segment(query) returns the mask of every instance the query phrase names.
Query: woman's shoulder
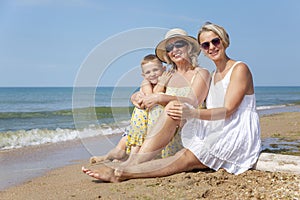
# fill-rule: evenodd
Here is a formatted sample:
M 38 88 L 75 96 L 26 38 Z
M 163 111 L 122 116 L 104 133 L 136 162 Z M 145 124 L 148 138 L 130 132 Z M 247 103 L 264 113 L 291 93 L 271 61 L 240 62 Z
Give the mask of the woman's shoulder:
M 232 60 L 232 67 L 237 68 L 248 68 L 248 66 L 245 62 L 241 61 Z
M 245 62 L 239 61 L 235 61 L 235 62 L 232 67 L 233 67 L 233 73 L 239 73 L 237 74 L 242 73 L 249 73 L 250 71 L 249 67 L 248 66 Z
M 200 76 L 210 77 L 210 73 L 208 69 L 200 67 L 197 67 L 194 69 L 195 73 L 196 74 L 202 75 Z

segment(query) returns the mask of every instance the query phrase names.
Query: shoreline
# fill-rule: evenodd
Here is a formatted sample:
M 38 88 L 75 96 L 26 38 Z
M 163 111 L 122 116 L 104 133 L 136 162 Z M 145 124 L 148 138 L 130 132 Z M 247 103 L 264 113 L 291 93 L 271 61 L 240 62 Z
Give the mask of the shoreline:
M 118 141 L 121 135 L 115 134 L 117 135 L 103 136 L 98 136 L 91 138 L 78 139 L 76 140 L 63 142 L 46 144 L 15 149 L 4 150 L 0 151 L 0 190 L 4 190 L 10 187 L 16 186 L 34 178 L 41 176 L 50 171 L 58 168 L 63 167 L 77 163 L 88 158 L 92 155 L 102 155 L 112 148 Z
M 93 199 L 99 197 L 99 192 L 104 199 L 113 193 L 120 196 L 113 196 L 119 199 L 122 194 L 129 195 L 143 196 L 147 189 L 153 190 L 153 195 L 152 199 L 159 197 L 159 191 L 164 189 L 169 190 L 178 180 L 183 181 L 181 187 L 188 187 L 191 193 L 193 187 L 197 188 L 194 184 L 186 186 L 189 181 L 196 183 L 199 181 L 208 184 L 207 189 L 201 194 L 213 198 L 218 197 L 213 195 L 211 191 L 216 189 L 215 181 L 220 182 L 217 188 L 221 187 L 225 192 L 228 187 L 237 191 L 241 190 L 237 184 L 244 185 L 241 183 L 249 182 L 245 189 L 254 191 L 258 188 L 254 185 L 255 177 L 261 179 L 261 183 L 256 183 L 260 187 L 265 187 L 263 194 L 273 195 L 283 193 L 283 191 L 278 191 L 279 193 L 269 191 L 267 186 L 270 184 L 274 187 L 281 187 L 292 193 L 300 190 L 300 182 L 298 186 L 294 184 L 300 181 L 300 176 L 278 172 L 274 173 L 251 170 L 239 176 L 241 180 L 236 180 L 236 176 L 232 175 L 220 170 L 217 172 L 196 172 L 182 173 L 168 177 L 151 179 L 139 179 L 127 181 L 119 184 L 99 183 L 83 174 L 80 170 L 82 165 L 88 166 L 88 158 L 92 155 L 101 155 L 107 152 L 119 139 L 119 135 L 103 138 L 90 138 L 82 140 L 45 145 L 16 150 L 9 150 L 4 153 L 0 151 L 1 157 L 1 164 L 0 168 L 1 178 L 6 185 L 10 180 L 10 184 L 3 188 L 3 183 L 0 183 L 1 188 L 0 199 L 22 199 L 26 197 L 33 199 L 40 199 L 42 194 L 47 196 L 49 190 L 54 193 L 48 199 L 65 199 L 73 197 L 76 199 Z M 262 138 L 279 138 L 285 140 L 300 140 L 300 112 L 288 112 L 265 115 L 260 115 Z M 25 175 L 29 175 L 22 182 L 19 177 Z M 178 189 L 174 193 L 180 192 L 185 195 L 187 193 Z M 130 191 L 130 188 L 139 188 L 139 190 Z M 298 199 L 300 194 L 294 194 Z M 209 179 L 213 184 L 209 186 Z M 299 151 L 300 145 L 296 144 Z M 288 183 L 293 180 L 293 184 Z M 143 184 L 149 185 L 143 187 Z M 166 199 L 170 198 L 166 195 Z

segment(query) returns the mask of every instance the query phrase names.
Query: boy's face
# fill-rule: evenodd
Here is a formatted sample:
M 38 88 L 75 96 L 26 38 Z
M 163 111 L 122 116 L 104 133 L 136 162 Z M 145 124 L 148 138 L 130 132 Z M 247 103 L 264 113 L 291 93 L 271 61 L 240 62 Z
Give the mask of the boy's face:
M 162 74 L 165 70 L 165 68 L 157 63 L 151 62 L 145 63 L 147 64 L 142 65 L 142 76 L 152 84 L 157 84 L 158 82 L 158 77 L 162 75 Z

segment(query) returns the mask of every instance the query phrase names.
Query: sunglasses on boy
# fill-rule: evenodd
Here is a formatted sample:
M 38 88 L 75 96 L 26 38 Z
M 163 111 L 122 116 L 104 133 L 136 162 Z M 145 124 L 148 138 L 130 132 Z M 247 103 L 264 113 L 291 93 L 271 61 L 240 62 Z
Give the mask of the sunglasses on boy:
M 215 46 L 221 45 L 220 44 L 221 41 L 220 38 L 215 38 L 213 39 L 209 42 L 207 42 L 201 43 L 201 47 L 205 50 L 208 50 L 210 46 L 210 43 L 214 45 Z
M 189 44 L 184 40 L 179 40 L 173 43 L 171 43 L 166 46 L 166 52 L 168 52 L 168 53 L 172 51 L 174 47 L 179 48 L 183 47 Z

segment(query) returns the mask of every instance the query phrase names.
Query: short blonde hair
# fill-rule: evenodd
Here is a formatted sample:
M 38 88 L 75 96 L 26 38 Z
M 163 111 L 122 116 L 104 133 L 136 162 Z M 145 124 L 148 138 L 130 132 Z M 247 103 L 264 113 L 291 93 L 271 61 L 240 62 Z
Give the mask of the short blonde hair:
M 200 29 L 198 33 L 198 35 L 197 40 L 198 38 L 198 43 L 201 44 L 200 41 L 200 37 L 201 33 L 211 31 L 215 33 L 215 34 L 219 36 L 222 42 L 224 47 L 227 48 L 229 46 L 230 42 L 229 36 L 225 29 L 222 27 L 218 25 L 208 22 L 206 22 Z
M 163 67 L 163 65 L 161 61 L 160 61 L 156 55 L 152 54 L 150 54 L 146 55 L 142 60 L 141 63 L 141 67 L 143 70 L 143 65 L 147 64 L 147 63 L 151 62 L 155 63 L 160 66 Z

